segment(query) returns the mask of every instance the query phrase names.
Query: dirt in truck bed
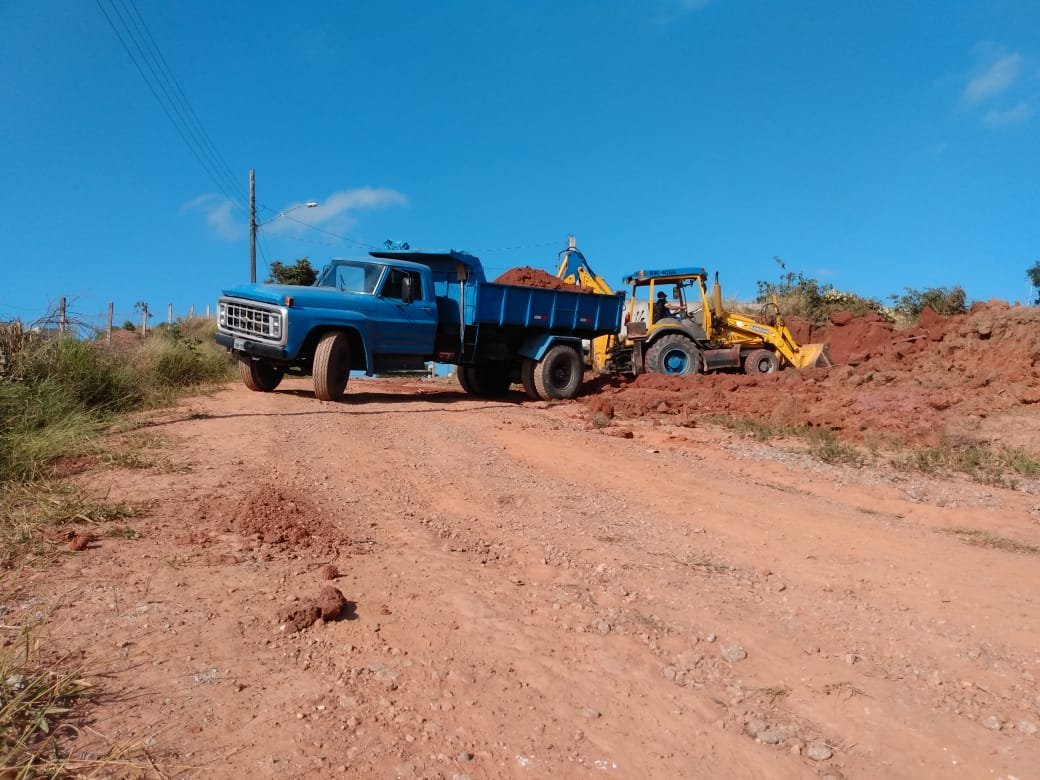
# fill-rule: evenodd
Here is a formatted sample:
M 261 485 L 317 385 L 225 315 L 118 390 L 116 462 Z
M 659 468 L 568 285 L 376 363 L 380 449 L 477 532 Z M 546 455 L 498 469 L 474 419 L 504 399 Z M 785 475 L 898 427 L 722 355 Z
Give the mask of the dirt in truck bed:
M 1035 449 L 1040 438 L 1040 311 L 992 305 L 900 333 L 842 316 L 829 326 L 848 340 L 848 359 L 836 368 L 758 377 L 720 375 L 678 380 L 650 376 L 622 385 L 598 379 L 578 402 L 531 402 L 518 391 L 497 402 L 468 397 L 450 380 L 351 380 L 343 403 L 318 402 L 307 379 L 287 379 L 274 393 L 252 393 L 236 383 L 155 418 L 149 428 L 169 438 L 177 468 L 92 468 L 68 477 L 99 495 L 140 506 L 139 516 L 83 527 L 93 541 L 49 569 L 21 572 L 6 589 L 2 623 L 13 627 L 49 614 L 49 645 L 74 659 L 102 694 L 66 748 L 80 759 L 126 747 L 117 775 L 206 778 L 335 776 L 447 778 L 668 777 L 1029 778 L 1040 764 L 1040 620 L 1034 587 L 1040 556 L 1040 481 L 1023 477 L 1012 487 L 874 465 L 836 464 L 708 422 L 709 414 L 811 422 L 861 442 L 876 434 L 929 442 L 937 429 Z
M 573 285 L 567 284 L 555 276 L 542 270 L 531 267 L 517 267 L 508 270 L 495 279 L 495 283 L 546 289 L 565 290 L 574 292 L 591 293 L 592 291 Z

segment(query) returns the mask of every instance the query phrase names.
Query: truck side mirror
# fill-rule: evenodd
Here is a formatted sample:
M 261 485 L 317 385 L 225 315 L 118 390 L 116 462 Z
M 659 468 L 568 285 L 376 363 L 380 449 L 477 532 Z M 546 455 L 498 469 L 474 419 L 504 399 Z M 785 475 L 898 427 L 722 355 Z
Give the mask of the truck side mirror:
M 410 276 L 405 276 L 402 281 L 402 293 L 401 298 L 403 303 L 406 304 L 413 302 L 414 298 L 413 281 Z

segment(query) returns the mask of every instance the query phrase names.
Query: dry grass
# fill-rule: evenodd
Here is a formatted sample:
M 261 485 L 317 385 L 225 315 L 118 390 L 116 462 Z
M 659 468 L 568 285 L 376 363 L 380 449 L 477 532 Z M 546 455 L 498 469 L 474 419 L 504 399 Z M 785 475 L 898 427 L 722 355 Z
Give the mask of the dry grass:
M 94 526 L 136 516 L 141 508 L 122 502 L 110 502 L 92 497 L 79 487 L 60 481 L 47 481 L 28 484 L 14 484 L 0 485 L 0 558 L 0 571 L 9 570 L 25 564 L 43 562 L 51 559 L 62 552 L 63 548 L 57 545 L 44 534 L 45 529 L 75 524 Z
M 945 530 L 945 532 L 956 536 L 966 543 L 975 546 L 1021 554 L 1032 555 L 1040 555 L 1040 546 L 1024 543 L 983 529 L 964 527 L 956 527 Z

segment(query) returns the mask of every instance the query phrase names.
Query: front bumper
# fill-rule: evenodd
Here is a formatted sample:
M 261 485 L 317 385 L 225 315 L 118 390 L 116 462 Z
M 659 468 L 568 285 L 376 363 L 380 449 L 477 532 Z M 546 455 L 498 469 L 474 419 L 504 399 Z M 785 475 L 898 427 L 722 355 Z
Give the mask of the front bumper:
M 246 338 L 218 332 L 215 338 L 216 342 L 231 351 L 238 353 L 243 353 L 258 357 L 276 360 L 287 360 L 287 354 L 285 348 L 253 341 Z

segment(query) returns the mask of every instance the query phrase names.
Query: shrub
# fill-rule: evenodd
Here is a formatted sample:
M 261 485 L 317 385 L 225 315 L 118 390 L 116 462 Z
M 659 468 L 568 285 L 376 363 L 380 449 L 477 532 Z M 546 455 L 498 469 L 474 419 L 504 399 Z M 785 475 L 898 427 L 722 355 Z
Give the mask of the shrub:
M 966 294 L 963 288 L 958 285 L 951 288 L 947 287 L 928 288 L 921 290 L 906 287 L 904 295 L 891 295 L 896 313 L 910 322 L 916 322 L 926 305 L 940 315 L 951 315 L 962 314 L 967 311 L 966 300 Z
M 857 315 L 872 313 L 888 318 L 885 309 L 879 301 L 861 296 L 855 293 L 841 291 L 826 283 L 822 283 L 801 273 L 783 273 L 778 282 L 758 281 L 757 303 L 769 305 L 775 295 L 781 313 L 788 316 L 798 316 L 815 323 L 822 323 L 835 311 L 847 311 Z

